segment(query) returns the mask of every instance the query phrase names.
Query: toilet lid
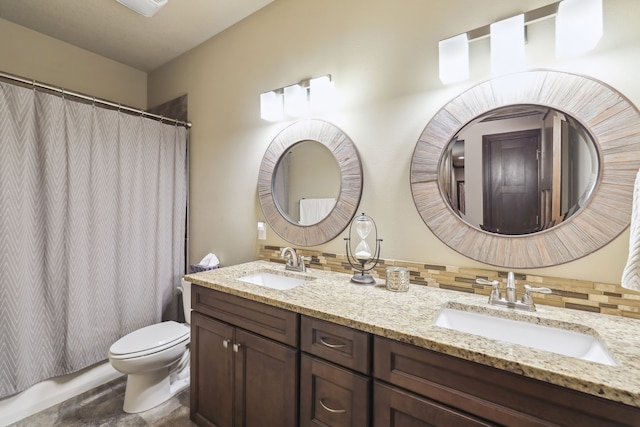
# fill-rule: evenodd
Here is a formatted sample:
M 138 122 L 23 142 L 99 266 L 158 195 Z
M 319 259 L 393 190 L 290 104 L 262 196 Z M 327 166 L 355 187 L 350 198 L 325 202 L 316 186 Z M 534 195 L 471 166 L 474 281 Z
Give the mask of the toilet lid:
M 143 352 L 147 352 L 162 347 L 168 347 L 189 337 L 190 331 L 188 327 L 183 324 L 171 321 L 164 322 L 147 326 L 132 332 L 116 341 L 110 348 L 111 355 L 122 355 Z

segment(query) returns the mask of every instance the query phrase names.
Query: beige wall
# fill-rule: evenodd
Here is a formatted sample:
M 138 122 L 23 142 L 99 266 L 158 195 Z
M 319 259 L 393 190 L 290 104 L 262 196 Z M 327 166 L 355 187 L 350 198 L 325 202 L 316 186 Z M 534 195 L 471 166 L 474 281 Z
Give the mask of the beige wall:
M 0 18 L 0 71 L 52 85 L 136 108 L 147 109 L 147 73 L 130 67 L 20 26 Z
M 191 261 L 197 261 L 208 252 L 215 252 L 225 266 L 257 258 L 256 222 L 263 219 L 256 196 L 258 168 L 270 140 L 289 123 L 268 123 L 259 119 L 259 93 L 330 72 L 343 99 L 343 107 L 328 119 L 348 133 L 360 151 L 364 172 L 364 190 L 359 210 L 371 215 L 377 222 L 384 258 L 470 267 L 488 267 L 459 255 L 438 240 L 420 219 L 412 200 L 409 183 L 409 163 L 419 134 L 438 109 L 446 102 L 470 86 L 490 77 L 487 39 L 471 45 L 472 81 L 445 87 L 438 80 L 437 42 L 441 39 L 553 2 L 549 0 L 401 0 L 278 0 L 247 19 L 149 75 L 149 106 L 156 105 L 187 92 L 189 96 L 189 115 L 193 125 L 191 136 L 191 228 Z M 528 67 L 570 71 L 594 77 L 620 90 L 634 103 L 640 106 L 640 88 L 636 75 L 640 65 L 640 28 L 637 24 L 640 8 L 638 0 L 605 0 L 605 36 L 595 51 L 574 60 L 555 60 L 553 53 L 553 19 L 529 26 Z M 628 236 L 626 232 L 608 246 L 583 259 L 557 267 L 533 270 L 534 274 L 618 283 L 627 254 Z M 330 243 L 314 248 L 344 254 L 344 233 Z M 268 228 L 267 244 L 286 244 Z

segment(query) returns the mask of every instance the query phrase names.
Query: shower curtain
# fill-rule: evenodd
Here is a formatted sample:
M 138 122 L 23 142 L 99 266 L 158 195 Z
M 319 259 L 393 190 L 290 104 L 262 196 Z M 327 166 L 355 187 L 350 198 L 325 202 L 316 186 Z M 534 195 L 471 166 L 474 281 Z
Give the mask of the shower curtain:
M 111 344 L 130 331 L 160 321 L 163 309 L 173 298 L 183 272 L 186 198 L 186 151 L 187 129 L 179 127 L 10 84 L 0 83 L 0 397 L 14 394 L 42 380 L 76 371 L 106 359 Z

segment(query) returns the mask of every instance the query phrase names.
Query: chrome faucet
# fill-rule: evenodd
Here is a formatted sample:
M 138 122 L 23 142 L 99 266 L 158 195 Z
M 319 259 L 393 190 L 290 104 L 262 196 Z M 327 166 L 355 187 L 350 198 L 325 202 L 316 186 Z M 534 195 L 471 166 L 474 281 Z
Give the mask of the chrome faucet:
M 506 298 L 507 302 L 511 303 L 515 303 L 517 298 L 517 294 L 515 286 L 515 276 L 513 272 L 508 272 L 506 290 Z
M 285 266 L 285 270 L 288 270 L 302 272 L 306 272 L 306 268 L 305 261 L 310 261 L 312 257 L 305 257 L 301 255 L 298 256 L 296 252 L 292 247 L 286 247 L 281 250 L 280 258 L 287 259 Z
M 513 272 L 508 272 L 506 290 L 506 297 L 502 297 L 499 287 L 499 280 L 490 281 L 482 278 L 476 278 L 476 283 L 486 285 L 491 285 L 492 289 L 489 298 L 489 304 L 499 306 L 516 309 L 516 310 L 535 311 L 536 309 L 531 292 L 535 292 L 547 294 L 553 293 L 551 289 L 544 287 L 534 288 L 527 284 L 524 285 L 524 291 L 520 301 L 517 300 L 517 297 L 515 276 Z

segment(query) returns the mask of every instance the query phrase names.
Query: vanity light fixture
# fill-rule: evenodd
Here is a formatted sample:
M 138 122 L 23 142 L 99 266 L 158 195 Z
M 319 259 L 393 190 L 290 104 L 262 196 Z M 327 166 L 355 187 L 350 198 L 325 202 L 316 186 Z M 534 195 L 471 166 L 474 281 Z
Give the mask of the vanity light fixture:
M 602 0 L 564 0 L 559 5 L 556 20 L 556 57 L 565 57 L 576 56 L 593 49 L 597 45 L 603 34 L 603 9 Z
M 260 94 L 260 104 L 261 118 L 268 121 L 278 121 L 287 118 L 297 118 L 306 117 L 316 113 L 326 113 L 336 106 L 336 94 L 331 75 L 327 75 L 316 78 L 307 79 L 298 83 Z
M 603 23 L 602 0 L 562 0 L 492 24 L 477 28 L 439 42 L 439 70 L 440 80 L 445 84 L 460 82 L 469 79 L 469 43 L 489 37 L 491 42 L 491 68 L 493 73 L 502 73 L 515 71 L 524 67 L 525 61 L 524 46 L 526 25 L 550 18 L 556 18 L 556 53 L 557 57 L 576 55 L 587 52 L 596 46 L 603 34 Z
M 525 62 L 525 27 L 524 14 L 520 14 L 504 20 L 490 24 L 490 40 L 491 62 L 491 69 L 494 74 L 504 74 L 521 70 L 524 66 Z

